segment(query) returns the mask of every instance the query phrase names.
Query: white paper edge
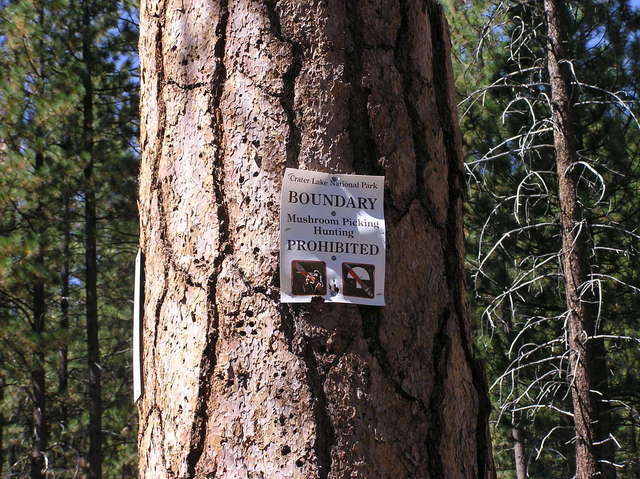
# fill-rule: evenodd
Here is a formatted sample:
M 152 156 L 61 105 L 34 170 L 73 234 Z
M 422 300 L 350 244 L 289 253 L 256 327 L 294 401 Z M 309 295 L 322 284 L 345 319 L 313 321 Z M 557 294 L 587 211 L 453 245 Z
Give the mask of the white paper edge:
M 345 296 L 341 293 L 335 296 L 322 296 L 324 302 L 328 303 L 353 304 L 369 306 L 386 306 L 385 296 L 386 276 L 386 257 L 387 253 L 386 232 L 386 219 L 384 213 L 384 175 L 380 175 L 342 174 L 338 174 L 294 168 L 286 168 L 283 177 L 283 183 L 280 194 L 280 204 L 281 208 L 279 220 L 280 226 L 279 265 L 281 282 L 287 276 L 283 270 L 283 248 L 282 239 L 284 236 L 284 229 L 282 219 L 282 211 L 285 178 L 288 173 L 292 172 L 317 173 L 328 176 L 353 177 L 362 177 L 382 179 L 383 190 L 381 195 L 382 221 L 382 236 L 384 240 L 384 247 L 385 253 L 383 261 L 381 292 L 371 299 L 347 296 Z M 288 294 L 285 290 L 285 285 L 281 283 L 280 298 L 281 304 L 306 303 L 311 303 L 315 296 L 298 296 Z
M 142 252 L 139 248 L 135 262 L 135 274 L 134 297 L 133 326 L 133 345 L 132 349 L 133 359 L 133 402 L 136 403 L 142 394 L 141 348 L 141 322 L 142 316 L 141 293 L 142 283 L 141 279 L 142 271 Z

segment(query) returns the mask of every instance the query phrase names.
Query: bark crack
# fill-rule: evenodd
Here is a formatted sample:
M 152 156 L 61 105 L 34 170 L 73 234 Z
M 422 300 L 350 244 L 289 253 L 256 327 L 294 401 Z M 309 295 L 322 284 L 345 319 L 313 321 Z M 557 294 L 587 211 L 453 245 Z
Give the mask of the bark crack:
M 416 102 L 412 97 L 414 80 L 419 74 L 413 70 L 410 55 L 411 50 L 408 13 L 409 7 L 407 0 L 399 0 L 401 20 L 394 47 L 394 61 L 396 69 L 401 77 L 403 94 L 403 102 L 410 120 L 411 134 L 416 164 L 415 187 L 415 199 L 419 200 L 422 206 L 423 213 L 428 223 L 437 227 L 438 223 L 433 212 L 437 210 L 429 197 L 425 187 L 425 173 L 427 165 L 433 161 L 427 144 L 425 124 L 416 106 Z M 435 92 L 441 92 L 435 88 Z M 447 89 L 450 85 L 445 85 Z
M 332 447 L 335 443 L 335 431 L 331 419 L 331 415 L 329 409 L 329 403 L 324 388 L 324 383 L 327 377 L 322 378 L 311 342 L 308 338 L 306 338 L 305 347 L 303 358 L 306 366 L 307 378 L 311 390 L 313 401 L 313 410 L 316 426 L 316 432 L 315 449 L 318 468 L 318 475 L 319 479 L 327 479 L 332 468 L 332 462 L 331 451 Z
M 162 189 L 159 178 L 159 169 L 163 154 L 163 148 L 166 126 L 166 109 L 164 99 L 165 76 L 164 71 L 164 61 L 163 38 L 166 6 L 166 2 L 162 2 L 158 18 L 155 42 L 154 63 L 156 75 L 156 106 L 158 114 L 158 123 L 156 133 L 153 164 L 151 170 L 151 189 L 157 199 L 160 236 L 163 249 L 166 249 L 167 241 L 167 227 L 164 207 Z M 153 345 L 151 356 L 153 363 L 153 370 L 157 373 L 159 369 L 157 362 L 158 355 L 156 351 L 157 347 L 160 316 L 160 312 L 165 300 L 168 290 L 168 270 L 169 266 L 166 255 L 163 255 L 163 273 L 162 288 L 154 309 L 154 316 L 155 324 L 154 328 Z M 157 404 L 156 389 L 154 391 L 151 410 L 157 410 L 161 422 L 162 421 L 161 412 Z M 162 444 L 162 458 L 168 473 L 173 474 L 166 466 L 166 461 L 164 457 L 164 448 Z M 146 320 L 145 315 L 143 315 L 143 322 Z M 145 390 L 143 386 L 143 395 Z
M 464 257 L 463 252 L 458 250 L 462 243 L 461 230 L 458 225 L 462 223 L 460 204 L 462 200 L 464 180 L 458 145 L 455 106 L 451 105 L 448 96 L 436 94 L 436 101 L 443 131 L 444 140 L 447 157 L 449 194 L 446 230 L 446 237 L 442 240 L 447 280 L 452 296 L 455 314 L 459 330 L 460 340 L 468 366 L 472 375 L 472 381 L 478 401 L 478 411 L 476 427 L 476 446 L 477 478 L 491 477 L 493 469 L 490 458 L 490 444 L 488 436 L 489 418 L 491 407 L 488 400 L 488 391 L 482 365 L 473 353 L 467 315 L 464 282 L 464 271 L 457 258 Z M 434 90 L 444 92 L 449 86 L 450 59 L 448 55 L 448 47 L 444 41 L 448 38 L 446 21 L 441 5 L 431 2 L 428 9 L 432 35 L 433 69 Z
M 327 374 L 322 374 L 314 351 L 312 338 L 307 337 L 304 333 L 303 326 L 306 316 L 312 315 L 318 306 L 313 302 L 309 304 L 281 304 L 282 329 L 286 339 L 289 352 L 301 359 L 305 363 L 306 375 L 310 396 L 313 402 L 313 411 L 316 433 L 314 448 L 318 470 L 318 479 L 327 479 L 332 469 L 332 463 L 331 450 L 336 441 L 335 430 L 331 420 L 331 415 L 329 409 L 329 402 L 324 389 L 324 385 Z
M 355 172 L 361 174 L 384 175 L 384 167 L 378 162 L 379 154 L 377 144 L 371 127 L 368 109 L 368 102 L 371 90 L 363 85 L 363 72 L 364 68 L 362 54 L 365 45 L 363 21 L 359 6 L 360 0 L 349 0 L 346 5 L 346 14 L 351 43 L 346 49 L 345 74 L 351 86 L 349 101 L 349 124 L 348 128 L 352 149 L 352 162 Z
M 212 128 L 216 134 L 214 149 L 213 191 L 215 204 L 217 205 L 218 235 L 218 253 L 213 261 L 212 270 L 207 282 L 207 323 L 205 343 L 202 353 L 199 370 L 198 393 L 190 437 L 189 452 L 187 456 L 187 478 L 196 477 L 196 469 L 203 452 L 207 435 L 206 430 L 209 419 L 209 401 L 214 370 L 216 365 L 216 353 L 220 322 L 220 314 L 217 303 L 217 293 L 218 281 L 225 258 L 233 254 L 229 225 L 230 219 L 224 192 L 224 168 L 225 146 L 224 125 L 220 105 L 227 76 L 225 60 L 226 35 L 229 13 L 227 0 L 222 0 L 216 31 L 217 39 L 214 49 L 215 56 L 217 61 L 211 85 L 212 94 L 208 113 L 212 114 Z M 208 473 L 206 477 L 214 477 L 215 474 Z
M 240 300 L 258 294 L 262 295 L 275 302 L 279 302 L 279 292 L 277 288 L 273 288 L 266 286 L 256 285 L 251 282 L 244 271 L 238 266 L 236 262 L 231 262 L 230 264 L 236 271 L 245 288 L 245 291 L 241 293 Z
M 389 359 L 386 351 L 380 340 L 379 331 L 383 316 L 378 307 L 372 306 L 358 306 L 362 322 L 363 338 L 367 341 L 369 353 L 376 359 L 381 369 L 386 380 L 391 384 L 395 391 L 400 397 L 409 402 L 416 403 L 421 412 L 427 417 L 428 415 L 428 408 L 422 399 L 415 396 L 402 387 L 401 383 L 397 380 L 398 374 L 394 371 Z
M 437 331 L 433 339 L 432 360 L 435 382 L 429 400 L 429 425 L 427 437 L 425 443 L 428 454 L 428 468 L 431 478 L 440 478 L 445 476 L 442 455 L 440 448 L 443 434 L 442 429 L 443 421 L 442 412 L 445 395 L 445 386 L 447 377 L 450 347 L 450 339 L 447 331 L 450 317 L 450 312 L 448 308 L 440 314 Z
M 282 78 L 283 82 L 283 89 L 281 94 L 276 95 L 280 100 L 280 104 L 286 116 L 289 133 L 286 142 L 286 167 L 297 168 L 300 162 L 299 158 L 301 146 L 301 133 L 300 128 L 296 120 L 295 106 L 296 86 L 296 80 L 302 68 L 304 55 L 303 50 L 300 44 L 292 39 L 285 37 L 282 31 L 281 19 L 276 6 L 276 0 L 270 0 L 265 2 L 268 17 L 270 21 L 272 34 L 279 40 L 290 45 L 293 59 Z
M 183 84 L 176 81 L 172 79 L 167 79 L 166 84 L 175 86 L 180 89 L 189 91 L 198 88 L 203 87 L 209 85 L 205 82 L 200 82 L 189 84 Z

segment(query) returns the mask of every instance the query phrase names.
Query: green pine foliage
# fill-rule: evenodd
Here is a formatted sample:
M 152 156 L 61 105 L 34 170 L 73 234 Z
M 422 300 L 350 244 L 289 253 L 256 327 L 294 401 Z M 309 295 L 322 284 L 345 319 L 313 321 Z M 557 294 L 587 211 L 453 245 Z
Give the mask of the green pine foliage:
M 87 454 L 87 376 L 84 307 L 84 192 L 89 186 L 95 191 L 98 211 L 98 294 L 103 403 L 104 477 L 135 477 L 136 410 L 132 403 L 130 330 L 133 260 L 137 246 L 136 182 L 137 164 L 137 9 L 131 1 L 106 2 L 94 1 L 89 4 L 90 24 L 85 23 L 77 3 L 64 0 L 1 0 L 0 5 L 0 220 L 0 372 L 2 392 L 0 406 L 0 477 L 29 477 L 33 434 L 34 385 L 31 372 L 40 367 L 44 368 L 46 436 L 46 477 L 72 477 L 84 468 Z M 93 40 L 90 69 L 95 93 L 93 100 L 94 167 L 91 185 L 85 184 L 84 169 L 90 159 L 85 147 L 83 125 L 83 73 L 89 70 L 82 52 L 82 30 L 91 29 Z M 38 327 L 34 299 L 38 284 L 44 287 L 43 327 Z M 68 267 L 68 295 L 63 297 L 63 270 Z M 66 350 L 68 361 L 67 372 L 61 371 L 61 352 Z M 67 388 L 61 387 L 61 376 L 67 376 Z M 69 308 L 63 313 L 65 300 Z

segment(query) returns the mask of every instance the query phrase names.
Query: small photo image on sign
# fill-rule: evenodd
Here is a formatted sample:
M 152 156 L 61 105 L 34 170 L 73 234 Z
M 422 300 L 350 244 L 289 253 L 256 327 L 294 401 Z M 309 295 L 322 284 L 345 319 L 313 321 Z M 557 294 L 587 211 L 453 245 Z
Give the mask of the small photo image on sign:
M 323 296 L 327 294 L 327 279 L 326 266 L 325 262 L 317 261 L 293 260 L 291 264 L 292 290 L 292 295 L 304 295 Z
M 364 298 L 373 298 L 375 290 L 375 266 L 370 264 L 352 263 L 342 263 L 343 295 Z

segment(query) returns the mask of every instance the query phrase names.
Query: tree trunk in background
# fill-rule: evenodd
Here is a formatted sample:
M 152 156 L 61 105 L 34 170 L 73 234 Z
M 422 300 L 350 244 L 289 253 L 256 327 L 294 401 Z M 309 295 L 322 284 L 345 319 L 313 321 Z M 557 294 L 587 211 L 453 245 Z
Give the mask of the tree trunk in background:
M 58 370 L 58 393 L 62 402 L 66 401 L 68 389 L 68 334 L 69 326 L 70 260 L 71 227 L 70 222 L 70 200 L 66 197 L 64 209 L 63 226 L 62 270 L 60 275 L 61 287 L 60 316 L 59 326 L 63 336 L 63 341 L 58 352 L 59 359 Z M 60 421 L 63 428 L 67 428 L 67 417 L 66 408 L 62 407 L 60 413 L 61 414 Z
M 637 439 L 637 424 L 636 419 L 634 416 L 634 411 L 630 410 L 628 421 L 631 426 L 630 449 L 632 459 L 632 463 L 631 468 L 633 475 L 633 479 L 640 479 L 640 448 L 638 448 Z
M 30 475 L 31 479 L 39 479 L 44 478 L 44 470 L 45 466 L 44 455 L 47 444 L 47 424 L 46 407 L 44 338 L 46 306 L 44 272 L 45 268 L 44 259 L 46 226 L 39 222 L 38 230 L 33 232 L 36 234 L 38 252 L 34 260 L 35 266 L 32 295 L 32 306 L 33 316 L 31 325 L 34 338 L 34 349 L 32 353 L 31 374 L 31 392 L 33 405 L 32 414 L 32 434 L 31 471 Z M 43 221 L 43 206 L 39 195 L 34 216 L 39 221 Z M 44 156 L 40 153 L 36 153 L 35 162 L 35 171 L 40 172 L 44 165 Z
M 8 462 L 7 460 L 8 468 L 8 472 L 11 472 L 13 465 L 16 464 L 16 456 L 17 456 L 16 452 L 16 448 L 15 444 L 13 444 L 9 447 L 8 456 Z
M 85 69 L 81 74 L 84 89 L 83 104 L 83 120 L 84 152 L 87 156 L 87 164 L 84 170 L 85 191 L 84 195 L 85 217 L 85 270 L 87 354 L 89 375 L 88 387 L 89 391 L 89 450 L 88 479 L 98 479 L 102 477 L 102 404 L 100 354 L 99 349 L 97 295 L 97 226 L 95 189 L 93 172 L 94 166 L 94 138 L 93 124 L 94 120 L 93 107 L 94 96 L 93 77 L 93 42 L 91 5 L 88 0 L 82 0 L 83 19 L 82 46 L 83 65 Z
M 512 436 L 514 443 L 514 460 L 516 472 L 516 479 L 527 479 L 527 465 L 524 441 L 521 430 L 515 425 L 512 429 Z
M 140 182 L 141 246 L 145 255 L 145 296 L 143 346 L 144 392 L 139 404 L 139 453 L 141 478 L 409 478 L 456 479 L 493 477 L 488 434 L 489 405 L 481 367 L 473 354 L 464 289 L 461 207 L 463 184 L 460 141 L 455 113 L 446 21 L 436 1 L 356 1 L 144 0 L 141 7 L 142 156 Z M 280 305 L 278 288 L 280 183 L 286 166 L 322 171 L 386 175 L 387 265 L 386 308 L 334 304 Z
M 44 478 L 44 470 L 45 466 L 44 455 L 46 448 L 46 412 L 45 371 L 44 342 L 42 336 L 44 332 L 45 300 L 44 280 L 37 279 L 34 286 L 33 303 L 34 318 L 32 330 L 35 337 L 36 350 L 32 354 L 31 386 L 33 398 L 32 428 L 33 440 L 31 463 L 31 479 L 39 479 Z
M 67 406 L 68 398 L 68 355 L 69 333 L 69 296 L 70 292 L 71 232 L 70 203 L 69 197 L 64 198 L 64 209 L 62 225 L 63 231 L 62 260 L 62 268 L 60 274 L 60 312 L 59 327 L 62 337 L 58 352 L 58 368 L 57 372 L 58 380 L 58 400 L 60 404 L 58 419 L 61 427 L 60 442 L 63 452 L 60 456 L 59 461 L 59 467 L 63 470 L 67 469 L 66 450 L 67 446 L 68 420 Z
M 34 259 L 34 269 L 32 289 L 32 310 L 33 316 L 31 326 L 33 334 L 34 349 L 31 355 L 31 391 L 33 407 L 32 412 L 32 447 L 30 463 L 30 479 L 44 479 L 45 455 L 47 444 L 47 428 L 45 358 L 45 348 L 44 339 L 46 307 L 45 260 L 47 220 L 44 216 L 43 195 L 41 188 L 37 187 L 36 192 L 34 217 L 37 223 L 33 231 L 37 246 L 37 253 Z M 45 156 L 42 151 L 35 151 L 34 170 L 37 175 L 43 175 L 42 169 L 45 165 Z M 39 38 L 40 53 L 38 61 L 40 79 L 45 80 L 45 63 L 43 43 L 43 39 Z M 40 24 L 44 24 L 45 7 L 43 3 L 37 5 Z M 42 138 L 42 131 L 37 129 L 37 137 Z M 39 88 L 44 87 L 40 83 Z
M 576 439 L 576 479 L 589 479 L 596 477 L 611 479 L 616 477 L 615 468 L 599 460 L 613 461 L 613 449 L 608 437 L 609 422 L 600 412 L 598 402 L 591 391 L 606 387 L 606 365 L 604 348 L 595 341 L 587 339 L 595 334 L 593 314 L 588 304 L 589 292 L 581 289 L 588 282 L 590 273 L 588 228 L 582 224 L 584 214 L 578 200 L 578 168 L 573 168 L 577 160 L 577 155 L 570 87 L 571 73 L 566 45 L 568 41 L 563 10 L 565 4 L 556 0 L 545 0 L 544 4 L 548 27 L 549 44 L 548 65 L 551 87 L 557 174 L 558 178 L 565 295 L 568 310 L 567 333 L 570 350 L 571 388 Z
M 4 376 L 0 375 L 0 477 L 2 477 L 4 467 L 4 463 L 5 459 L 3 438 L 4 430 L 5 418 L 1 408 L 3 407 L 4 397 L 4 391 L 5 385 Z

